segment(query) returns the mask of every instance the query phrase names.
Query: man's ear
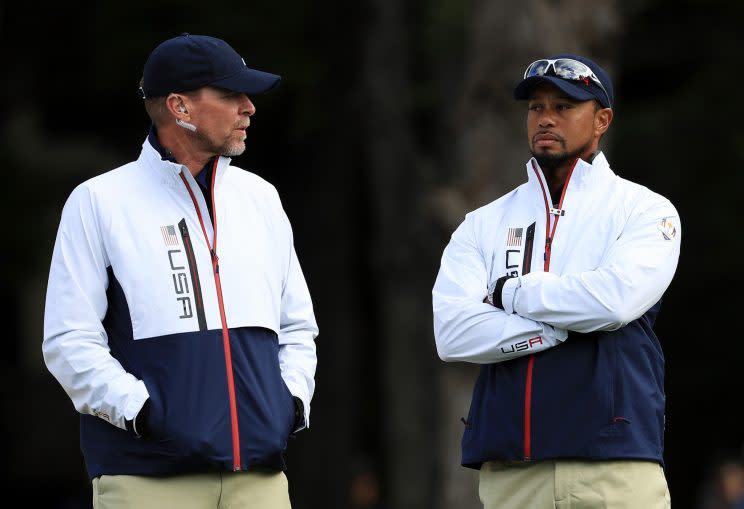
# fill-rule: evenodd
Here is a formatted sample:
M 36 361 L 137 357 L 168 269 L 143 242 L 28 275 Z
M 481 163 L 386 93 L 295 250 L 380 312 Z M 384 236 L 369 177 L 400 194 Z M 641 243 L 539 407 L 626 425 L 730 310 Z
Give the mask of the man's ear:
M 596 112 L 594 122 L 595 134 L 599 137 L 603 135 L 608 129 L 612 121 L 614 114 L 613 110 L 610 108 L 602 108 Z
M 178 118 L 188 116 L 188 109 L 184 101 L 183 96 L 176 94 L 170 93 L 166 100 L 167 109 Z

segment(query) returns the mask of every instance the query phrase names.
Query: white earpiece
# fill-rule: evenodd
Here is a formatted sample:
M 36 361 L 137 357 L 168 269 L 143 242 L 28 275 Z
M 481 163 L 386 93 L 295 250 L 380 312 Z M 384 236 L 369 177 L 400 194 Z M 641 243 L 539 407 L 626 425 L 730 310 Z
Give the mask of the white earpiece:
M 176 119 L 176 124 L 184 128 L 193 132 L 197 132 L 197 127 L 194 125 L 190 123 L 184 121 L 180 119 Z

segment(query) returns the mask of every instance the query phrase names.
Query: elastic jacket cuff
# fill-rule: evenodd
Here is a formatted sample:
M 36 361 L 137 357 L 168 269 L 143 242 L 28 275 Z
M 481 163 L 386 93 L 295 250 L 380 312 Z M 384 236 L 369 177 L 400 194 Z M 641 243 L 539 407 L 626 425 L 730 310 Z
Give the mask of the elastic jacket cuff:
M 505 285 L 508 280 L 515 276 L 506 275 L 501 277 L 497 279 L 493 286 L 493 290 L 490 292 L 488 301 L 495 307 L 506 311 L 504 305 L 502 292 Z M 508 311 L 510 315 L 513 310 L 512 310 Z
M 149 435 L 148 422 L 151 404 L 151 400 L 148 398 L 134 419 L 125 421 L 126 429 L 136 437 L 140 439 Z
M 295 407 L 295 417 L 292 434 L 295 434 L 305 428 L 306 426 L 304 411 L 304 404 L 301 398 L 297 396 L 293 396 L 294 403 Z
M 515 312 L 514 303 L 517 291 L 521 286 L 521 279 L 518 277 L 512 277 L 504 281 L 500 294 L 504 311 L 508 314 L 512 314 Z

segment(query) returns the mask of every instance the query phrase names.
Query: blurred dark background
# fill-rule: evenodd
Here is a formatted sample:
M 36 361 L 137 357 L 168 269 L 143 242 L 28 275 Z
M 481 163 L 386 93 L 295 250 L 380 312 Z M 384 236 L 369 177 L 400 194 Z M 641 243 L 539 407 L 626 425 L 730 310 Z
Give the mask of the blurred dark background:
M 283 75 L 280 89 L 255 99 L 257 110 L 247 140 L 248 150 L 233 163 L 264 177 L 277 187 L 294 228 L 296 246 L 314 301 L 319 324 L 317 385 L 310 428 L 291 441 L 288 451 L 290 487 L 294 508 L 442 509 L 478 507 L 475 472 L 459 467 L 460 416 L 466 415 L 475 367 L 440 362 L 436 354 L 431 326 L 431 291 L 443 247 L 466 211 L 491 201 L 522 181 L 528 157 L 523 105 L 511 100 L 511 89 L 531 60 L 565 51 L 587 54 L 602 63 L 616 79 L 615 120 L 603 146 L 615 171 L 669 197 L 681 213 L 683 228 L 682 254 L 656 326 L 667 357 L 667 476 L 675 509 L 707 507 L 723 460 L 741 461 L 744 342 L 736 326 L 741 304 L 742 271 L 735 267 L 744 242 L 734 229 L 744 176 L 744 109 L 736 91 L 744 76 L 740 22 L 744 14 L 742 1 L 644 0 L 526 0 L 398 0 L 246 2 L 150 1 L 144 4 L 82 1 L 73 6 L 48 2 L 3 2 L 0 6 L 2 89 L 0 100 L 0 165 L 3 169 L 2 311 L 4 315 L 2 451 L 4 484 L 42 508 L 88 508 L 89 489 L 78 444 L 76 411 L 61 388 L 46 370 L 40 352 L 46 277 L 61 207 L 70 191 L 81 181 L 136 158 L 150 124 L 135 90 L 147 55 L 161 41 L 185 31 L 222 37 L 238 50 L 250 66 Z

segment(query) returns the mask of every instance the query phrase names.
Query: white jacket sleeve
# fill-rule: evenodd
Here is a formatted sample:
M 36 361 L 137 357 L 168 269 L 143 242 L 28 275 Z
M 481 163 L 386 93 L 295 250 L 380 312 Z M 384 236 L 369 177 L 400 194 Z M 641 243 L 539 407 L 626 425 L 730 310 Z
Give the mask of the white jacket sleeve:
M 64 206 L 53 252 L 47 290 L 44 317 L 44 335 L 42 347 L 45 362 L 49 370 L 62 386 L 79 412 L 98 416 L 125 430 L 125 420 L 133 419 L 149 396 L 143 382 L 126 372 L 118 361 L 111 356 L 102 320 L 107 310 L 107 267 L 109 263 L 102 242 L 99 227 L 88 189 L 80 185 L 72 193 Z
M 293 396 L 297 396 L 302 400 L 304 408 L 305 426 L 309 426 L 310 404 L 313 396 L 315 385 L 314 377 L 317 363 L 315 339 L 319 333 L 315 318 L 310 294 L 294 248 L 291 227 L 285 213 L 281 209 L 280 214 L 288 242 L 290 254 L 281 299 L 279 342 L 279 360 L 282 378 Z
M 656 199 L 653 203 L 637 206 L 629 218 L 621 234 L 612 244 L 598 267 L 589 271 L 559 275 L 541 272 L 532 273 L 517 279 L 506 281 L 501 298 L 507 302 L 505 309 L 520 316 L 545 322 L 557 327 L 584 333 L 599 330 L 615 330 L 640 317 L 661 298 L 671 282 L 676 269 L 680 251 L 681 227 L 678 213 L 669 201 Z
M 462 361 L 482 364 L 506 361 L 553 347 L 566 339 L 567 332 L 537 321 L 513 314 L 509 314 L 483 301 L 487 293 L 488 274 L 484 258 L 475 237 L 471 221 L 468 216 L 453 234 L 443 253 L 440 268 L 432 291 L 433 303 L 434 334 L 439 357 L 445 361 Z

